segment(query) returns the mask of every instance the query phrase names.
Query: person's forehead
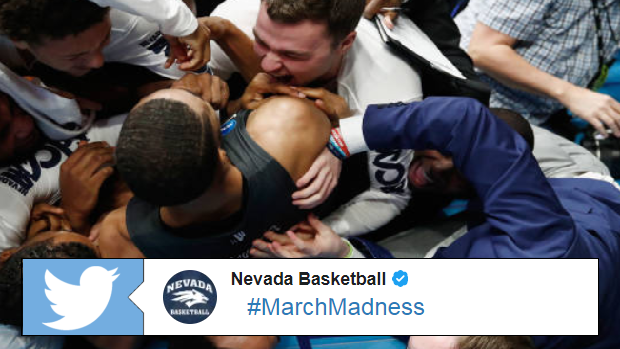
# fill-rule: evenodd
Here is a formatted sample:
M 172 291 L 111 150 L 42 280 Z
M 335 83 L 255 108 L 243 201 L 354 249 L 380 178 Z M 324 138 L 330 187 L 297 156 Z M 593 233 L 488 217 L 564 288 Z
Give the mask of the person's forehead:
M 51 235 L 55 244 L 58 244 L 70 242 L 76 242 L 81 243 L 90 247 L 92 244 L 88 237 L 72 232 L 63 231 L 59 232 L 52 232 Z
M 207 106 L 203 99 L 196 95 L 184 89 L 180 88 L 172 88 L 168 89 L 160 90 L 143 99 L 139 104 L 142 104 L 154 99 L 167 99 L 175 101 L 180 102 L 187 105 L 198 114 L 204 113 Z
M 106 16 L 103 21 L 96 24 L 84 31 L 76 35 L 70 35 L 60 39 L 48 39 L 37 45 L 36 45 L 38 49 L 56 55 L 68 56 L 90 52 L 101 47 L 101 43 L 107 39 L 111 34 L 111 24 L 108 16 Z
M 293 24 L 279 22 L 271 20 L 266 11 L 266 5 L 262 5 L 254 30 L 255 35 L 262 41 L 270 46 L 270 49 L 284 51 L 288 50 L 293 51 L 312 51 L 323 45 L 331 45 L 331 40 L 328 31 L 327 23 L 323 21 L 304 20 Z
M 63 231 L 45 231 L 47 232 L 42 232 L 27 240 L 22 246 L 28 246 L 36 243 L 51 240 L 54 244 L 58 244 L 68 242 L 77 242 L 89 245 L 91 244 L 90 240 L 85 236 L 73 232 Z
M 207 102 L 206 103 L 203 99 L 185 89 L 174 88 L 170 89 L 159 90 L 140 101 L 136 107 L 149 101 L 155 99 L 167 99 L 183 103 L 189 107 L 198 115 L 202 117 L 206 117 L 210 120 L 205 120 L 205 122 L 209 122 L 215 125 L 219 125 L 216 114 Z

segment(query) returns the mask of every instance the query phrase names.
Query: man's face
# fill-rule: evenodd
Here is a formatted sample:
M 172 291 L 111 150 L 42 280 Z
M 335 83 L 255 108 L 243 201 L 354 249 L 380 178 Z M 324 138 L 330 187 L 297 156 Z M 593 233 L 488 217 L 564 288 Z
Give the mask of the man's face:
M 29 50 L 38 61 L 55 69 L 77 77 L 85 75 L 93 69 L 100 68 L 104 63 L 103 49 L 110 43 L 111 25 L 109 14 L 107 14 L 101 22 L 94 25 L 88 29 L 77 35 L 68 36 L 62 39 L 49 39 L 37 44 L 29 44 L 22 42 L 15 42 L 18 48 Z
M 458 171 L 455 167 L 451 158 L 433 150 L 428 150 L 424 151 L 416 151 L 413 161 L 411 163 L 409 171 L 409 182 L 413 191 L 421 191 L 447 195 L 451 195 L 464 196 L 470 193 L 470 187 L 467 181 Z
M 16 104 L 11 97 L 4 93 L 0 92 L 0 163 L 5 163 L 21 156 L 26 156 L 33 152 L 40 142 L 42 138 L 39 130 L 36 126 L 32 117 Z
M 296 86 L 306 86 L 316 83 L 325 82 L 337 76 L 346 48 L 341 44 L 334 48 L 332 37 L 328 34 L 328 25 L 324 22 L 305 20 L 295 24 L 286 24 L 272 21 L 267 12 L 267 5 L 262 3 L 254 31 L 255 40 L 254 49 L 261 61 L 261 66 L 264 71 L 283 83 Z

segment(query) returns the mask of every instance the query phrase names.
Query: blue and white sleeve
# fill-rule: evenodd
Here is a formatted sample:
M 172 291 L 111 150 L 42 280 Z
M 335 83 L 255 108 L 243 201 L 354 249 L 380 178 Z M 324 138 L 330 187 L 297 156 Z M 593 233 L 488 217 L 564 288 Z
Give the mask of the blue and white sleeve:
M 179 0 L 92 0 L 90 1 L 102 7 L 111 7 L 138 16 L 142 17 L 158 25 L 162 33 L 178 37 L 183 37 L 191 34 L 198 28 L 198 22 L 195 16 L 183 1 Z

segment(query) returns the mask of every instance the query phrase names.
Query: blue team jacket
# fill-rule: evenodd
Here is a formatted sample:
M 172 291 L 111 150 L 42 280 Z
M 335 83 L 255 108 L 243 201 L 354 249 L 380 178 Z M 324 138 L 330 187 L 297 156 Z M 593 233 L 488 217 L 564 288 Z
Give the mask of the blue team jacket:
M 365 113 L 363 127 L 365 141 L 371 150 L 393 149 L 436 150 L 453 157 L 454 164 L 472 185 L 478 196 L 472 202 L 470 207 L 480 210 L 481 217 L 469 223 L 469 232 L 448 247 L 437 252 L 435 258 L 599 258 L 599 337 L 564 337 L 560 336 L 534 337 L 536 348 L 620 348 L 620 192 L 610 184 L 592 179 L 546 179 L 539 167 L 524 139 L 477 101 L 465 98 L 429 98 L 424 101 L 405 105 L 384 105 L 370 106 Z

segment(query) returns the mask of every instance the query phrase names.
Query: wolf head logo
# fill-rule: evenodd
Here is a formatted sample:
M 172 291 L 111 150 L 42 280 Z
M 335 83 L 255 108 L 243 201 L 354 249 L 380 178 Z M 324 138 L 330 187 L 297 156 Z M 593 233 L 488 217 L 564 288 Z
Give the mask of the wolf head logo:
M 172 301 L 180 302 L 185 304 L 189 308 L 193 307 L 192 306 L 200 303 L 207 304 L 209 298 L 200 292 L 193 289 L 192 290 L 182 291 L 177 292 L 172 294 L 177 297 L 172 299 Z

